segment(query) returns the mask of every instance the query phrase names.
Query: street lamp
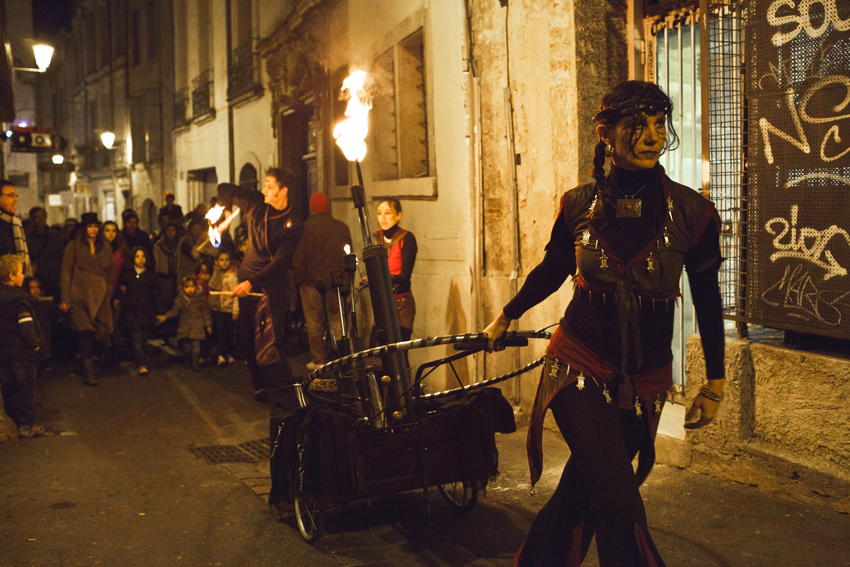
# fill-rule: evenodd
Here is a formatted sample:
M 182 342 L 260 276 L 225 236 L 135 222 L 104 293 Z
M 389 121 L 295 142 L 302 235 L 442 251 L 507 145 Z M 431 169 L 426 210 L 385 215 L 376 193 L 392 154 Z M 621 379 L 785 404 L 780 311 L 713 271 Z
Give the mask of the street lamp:
M 44 73 L 49 66 L 54 52 L 54 48 L 46 44 L 34 44 L 33 50 L 37 66 L 37 68 L 14 67 L 14 70 L 20 71 L 37 72 Z
M 115 141 L 115 133 L 108 131 L 101 133 L 101 140 L 104 146 L 108 149 L 112 148 Z

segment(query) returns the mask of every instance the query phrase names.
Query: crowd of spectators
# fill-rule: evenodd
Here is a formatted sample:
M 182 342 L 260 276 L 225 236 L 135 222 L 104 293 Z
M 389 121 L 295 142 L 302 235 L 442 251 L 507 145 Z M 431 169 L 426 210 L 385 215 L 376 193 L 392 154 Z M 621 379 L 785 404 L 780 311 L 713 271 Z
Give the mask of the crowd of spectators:
M 21 437 L 41 436 L 45 429 L 33 421 L 35 382 L 50 360 L 80 361 L 78 369 L 85 385 L 98 386 L 98 370 L 131 359 L 139 376 L 149 375 L 148 357 L 152 339 L 181 348 L 187 367 L 199 372 L 203 363 L 224 366 L 235 362 L 239 302 L 229 294 L 238 284 L 236 273 L 246 247 L 243 227 L 236 228 L 236 240 L 225 231 L 221 246 L 214 249 L 206 235 L 205 202 L 186 215 L 168 192 L 158 217 L 159 228 L 151 234 L 140 228 L 137 212 L 128 209 L 121 214 L 121 226 L 110 220 L 103 222 L 91 211 L 50 226 L 46 209 L 34 206 L 23 221 L 17 214 L 17 188 L 9 182 L 0 179 L 0 352 L 0 382 L 6 414 L 16 423 Z

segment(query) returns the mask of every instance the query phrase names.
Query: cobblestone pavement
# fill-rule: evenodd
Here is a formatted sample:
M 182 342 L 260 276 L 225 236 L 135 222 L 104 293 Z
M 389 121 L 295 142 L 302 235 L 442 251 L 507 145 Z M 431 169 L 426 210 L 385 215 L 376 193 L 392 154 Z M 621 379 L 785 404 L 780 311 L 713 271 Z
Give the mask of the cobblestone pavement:
M 473 510 L 461 516 L 454 513 L 434 489 L 430 492 L 431 520 L 426 526 L 421 490 L 360 503 L 328 513 L 326 533 L 313 547 L 302 541 L 291 509 L 280 512 L 265 504 L 270 485 L 267 463 L 255 458 L 259 449 L 251 443 L 267 436 L 269 406 L 253 401 L 244 363 L 225 368 L 207 367 L 199 375 L 174 364 L 166 351 L 155 359 L 150 377 L 140 377 L 126 365 L 105 373 L 99 388 L 86 388 L 69 367 L 58 365 L 41 381 L 37 414 L 50 433 L 42 438 L 0 444 L 0 566 L 154 565 L 433 566 L 509 566 L 535 514 L 554 489 L 568 453 L 559 434 L 545 433 L 546 471 L 532 496 L 528 482 L 524 432 L 497 437 L 501 471 Z M 669 566 L 850 566 L 850 518 L 823 506 L 806 505 L 744 486 L 659 465 L 643 488 L 652 534 Z M 214 464 L 198 456 L 200 447 L 235 446 L 245 447 L 245 461 Z M 306 361 L 303 357 L 291 361 L 297 372 Z M 584 565 L 598 565 L 593 549 Z

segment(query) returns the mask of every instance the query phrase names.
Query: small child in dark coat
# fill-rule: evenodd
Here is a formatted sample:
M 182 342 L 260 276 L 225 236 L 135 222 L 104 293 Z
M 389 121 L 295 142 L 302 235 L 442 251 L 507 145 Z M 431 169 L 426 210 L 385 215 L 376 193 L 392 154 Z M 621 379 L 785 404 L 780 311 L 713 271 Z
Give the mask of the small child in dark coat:
M 200 371 L 199 360 L 201 348 L 201 344 L 212 331 L 212 317 L 209 304 L 200 291 L 193 277 L 185 276 L 182 282 L 182 291 L 175 300 L 173 307 L 163 315 L 158 315 L 157 320 L 161 322 L 179 315 L 177 337 L 182 343 L 187 364 L 196 372 Z
M 157 277 L 152 269 L 147 269 L 147 257 L 145 248 L 138 246 L 131 251 L 132 264 L 123 267 L 116 292 L 116 298 L 123 302 L 121 313 L 122 323 L 125 329 L 130 333 L 133 345 L 133 351 L 134 361 L 138 368 L 139 375 L 144 376 L 148 374 L 146 350 L 150 331 L 156 324 L 156 314 L 162 311 L 160 286 Z
M 41 338 L 39 326 L 30 299 L 30 293 L 21 289 L 24 279 L 23 262 L 20 256 L 14 254 L 0 255 L 0 388 L 6 412 L 18 427 L 18 432 L 21 437 L 28 438 L 43 435 L 46 430 L 40 425 L 35 424 L 35 394 L 37 371 L 37 361 L 41 356 Z

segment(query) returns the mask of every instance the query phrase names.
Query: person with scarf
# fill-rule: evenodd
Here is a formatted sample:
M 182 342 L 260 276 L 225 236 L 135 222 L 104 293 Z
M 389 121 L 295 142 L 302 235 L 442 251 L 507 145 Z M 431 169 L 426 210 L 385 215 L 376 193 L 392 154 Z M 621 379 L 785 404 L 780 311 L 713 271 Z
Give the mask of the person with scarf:
M 669 179 L 658 162 L 661 155 L 679 144 L 671 123 L 672 101 L 656 84 L 627 80 L 604 96 L 595 118 L 598 138 L 592 175 L 595 181 L 564 193 L 543 261 L 530 272 L 523 286 L 485 331 L 493 343 L 515 319 L 559 289 L 569 276 L 574 276 L 574 294 L 549 345 L 531 416 L 527 444 L 532 487 L 542 472 L 542 420 L 550 409 L 571 453 L 556 491 L 540 511 L 514 561 L 516 567 L 579 566 L 595 535 L 600 567 L 665 566 L 648 530 L 647 518 L 639 487 L 654 465 L 654 438 L 667 390 L 672 386 L 672 335 L 681 271 L 687 269 L 704 351 L 708 379 L 687 413 L 685 428 L 702 427 L 716 416 L 725 383 L 723 318 L 718 273 L 722 259 L 719 246 L 719 217 L 713 204 L 698 193 Z M 606 157 L 611 159 L 610 174 L 604 175 Z M 639 453 L 637 470 L 632 469 L 632 460 Z
M 0 178 L 0 255 L 15 254 L 21 257 L 23 264 L 24 276 L 33 276 L 31 260 L 29 254 L 27 242 L 21 220 L 16 215 L 18 196 L 17 188 L 12 182 Z
M 71 313 L 71 328 L 79 333 L 79 354 L 84 371 L 84 383 L 89 386 L 97 386 L 99 382 L 93 365 L 94 347 L 95 341 L 101 342 L 105 351 L 109 350 L 109 338 L 113 331 L 113 322 L 111 301 L 114 277 L 113 250 L 104 239 L 96 213 L 88 212 L 82 214 L 75 238 L 66 247 L 63 260 L 61 283 L 62 292 L 60 310 Z

